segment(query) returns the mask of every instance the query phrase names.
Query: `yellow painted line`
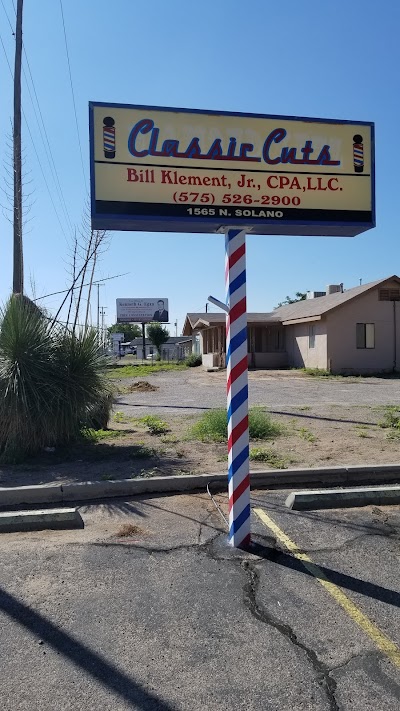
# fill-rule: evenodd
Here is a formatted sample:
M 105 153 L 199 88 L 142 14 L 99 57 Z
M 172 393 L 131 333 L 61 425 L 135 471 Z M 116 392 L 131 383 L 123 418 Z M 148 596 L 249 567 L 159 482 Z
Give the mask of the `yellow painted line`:
M 277 525 L 261 508 L 253 509 L 255 513 L 261 520 L 276 536 L 278 540 L 286 546 L 286 547 L 318 581 L 344 610 L 349 616 L 368 636 L 381 651 L 390 658 L 395 665 L 400 668 L 400 648 L 383 633 L 378 628 L 345 594 L 339 587 L 331 582 L 320 568 L 306 554 L 301 552 L 297 546 Z

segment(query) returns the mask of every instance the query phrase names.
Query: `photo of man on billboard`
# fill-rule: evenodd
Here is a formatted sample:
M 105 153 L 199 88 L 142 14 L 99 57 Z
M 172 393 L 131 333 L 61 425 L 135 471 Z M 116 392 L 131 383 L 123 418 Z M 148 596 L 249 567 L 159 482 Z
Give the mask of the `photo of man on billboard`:
M 155 312 L 153 316 L 153 321 L 162 322 L 168 322 L 168 312 L 164 307 L 164 300 L 159 299 L 157 302 L 158 309 Z

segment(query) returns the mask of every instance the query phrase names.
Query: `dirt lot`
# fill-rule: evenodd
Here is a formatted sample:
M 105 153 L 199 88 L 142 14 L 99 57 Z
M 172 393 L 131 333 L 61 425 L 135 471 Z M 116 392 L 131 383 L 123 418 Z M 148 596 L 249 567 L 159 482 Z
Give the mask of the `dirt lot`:
M 108 431 L 99 433 L 93 441 L 55 452 L 44 452 L 42 456 L 23 464 L 0 469 L 0 486 L 37 484 L 55 481 L 59 483 L 179 474 L 221 472 L 227 468 L 226 444 L 222 443 L 204 443 L 193 439 L 190 429 L 203 413 L 224 403 L 224 373 L 210 374 L 190 370 L 155 374 L 146 379 L 125 378 L 116 382 L 120 390 Z M 254 405 L 263 406 L 275 421 L 282 425 L 282 433 L 274 439 L 251 441 L 251 450 L 258 450 L 259 461 L 251 461 L 252 470 L 275 468 L 328 466 L 337 465 L 399 463 L 400 430 L 379 426 L 391 413 L 390 404 L 396 402 L 400 381 L 383 379 L 317 379 L 291 373 L 275 373 L 258 371 L 250 374 L 250 397 Z M 163 421 L 165 433 L 152 434 L 143 418 L 149 415 Z M 371 404 L 354 404 L 363 401 L 370 399 Z M 383 405 L 390 391 L 393 397 Z

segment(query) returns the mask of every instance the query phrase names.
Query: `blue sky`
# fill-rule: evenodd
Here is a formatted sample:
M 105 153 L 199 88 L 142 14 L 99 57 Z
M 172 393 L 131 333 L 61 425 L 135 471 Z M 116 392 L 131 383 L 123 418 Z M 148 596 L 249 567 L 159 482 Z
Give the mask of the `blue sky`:
M 398 152 L 400 46 L 398 41 L 400 8 L 396 3 L 379 3 L 368 0 L 279 0 L 202 0 L 201 4 L 178 0 L 155 0 L 148 4 L 132 0 L 63 0 L 65 19 L 84 168 L 81 161 L 70 87 L 59 0 L 24 0 L 24 44 L 71 224 L 80 226 L 88 194 L 89 169 L 88 100 L 369 121 L 376 123 L 376 178 L 377 228 L 354 238 L 248 236 L 247 241 L 248 311 L 269 311 L 284 297 L 299 290 L 323 290 L 326 284 L 343 282 L 346 288 L 400 272 L 397 259 L 399 235 L 397 208 L 400 202 Z M 101 304 L 107 308 L 107 323 L 114 322 L 116 297 L 169 296 L 171 321 L 177 320 L 180 333 L 186 312 L 204 310 L 207 294 L 224 297 L 224 236 L 217 235 L 117 232 L 110 234 L 108 251 L 102 257 L 97 277 L 129 272 L 127 276 L 107 282 L 101 289 Z M 24 165 L 31 209 L 24 239 L 26 293 L 30 294 L 33 279 L 37 296 L 65 288 L 72 231 L 64 222 L 62 208 L 42 142 L 27 88 L 23 81 L 23 103 L 26 120 L 23 125 Z M 12 115 L 12 81 L 3 50 L 0 46 L 2 109 L 0 117 L 1 186 L 4 191 Z M 10 294 L 12 275 L 12 224 L 0 213 L 0 302 Z M 12 66 L 14 59 L 14 42 L 3 7 L 0 3 L 0 35 Z M 66 235 L 61 231 L 27 127 L 28 123 L 50 191 Z M 12 22 L 15 17 L 13 0 L 1 0 Z M 41 301 L 52 311 L 58 307 L 60 296 Z M 0 204 L 8 205 L 2 190 Z

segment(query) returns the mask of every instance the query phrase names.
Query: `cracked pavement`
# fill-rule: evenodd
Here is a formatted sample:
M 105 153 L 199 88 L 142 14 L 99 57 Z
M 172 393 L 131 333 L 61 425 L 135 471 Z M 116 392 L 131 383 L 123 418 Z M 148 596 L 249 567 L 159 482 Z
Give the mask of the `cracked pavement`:
M 228 548 L 224 522 L 207 494 L 179 496 L 130 498 L 81 507 L 85 530 L 5 534 L 0 537 L 1 568 L 0 573 L 0 694 L 2 710 L 61 711 L 148 709 L 185 711 L 239 709 L 270 711 L 390 711 L 400 706 L 400 672 L 289 552 L 281 547 L 269 530 L 254 516 L 254 547 L 250 553 Z M 253 491 L 252 504 L 264 510 L 395 644 L 400 644 L 399 584 L 400 509 L 395 507 L 295 512 L 283 507 L 287 491 Z M 226 495 L 215 498 L 226 514 Z

